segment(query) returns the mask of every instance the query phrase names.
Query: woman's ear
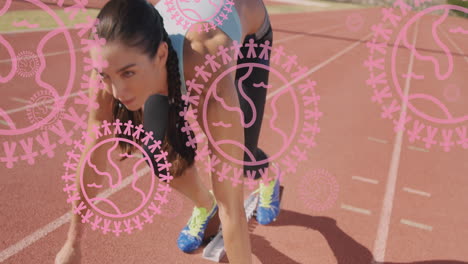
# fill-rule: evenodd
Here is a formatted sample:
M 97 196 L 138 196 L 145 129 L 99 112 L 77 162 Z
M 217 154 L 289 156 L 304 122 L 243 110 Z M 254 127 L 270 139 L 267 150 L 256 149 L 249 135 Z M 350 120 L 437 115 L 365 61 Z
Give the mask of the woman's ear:
M 168 45 L 165 41 L 161 42 L 159 46 L 156 54 L 154 63 L 157 64 L 154 66 L 165 67 L 167 61 L 168 55 Z

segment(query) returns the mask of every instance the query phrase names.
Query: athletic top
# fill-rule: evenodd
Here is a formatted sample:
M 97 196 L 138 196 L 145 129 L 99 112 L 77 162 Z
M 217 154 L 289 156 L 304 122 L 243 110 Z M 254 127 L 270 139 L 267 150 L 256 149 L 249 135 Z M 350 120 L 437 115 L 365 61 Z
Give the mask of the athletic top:
M 184 73 L 184 69 L 183 50 L 185 37 L 188 31 L 188 28 L 184 29 L 181 23 L 180 18 L 193 23 L 197 21 L 188 18 L 190 18 L 196 15 L 205 22 L 212 22 L 228 36 L 234 41 L 241 43 L 241 35 L 242 37 L 240 18 L 234 4 L 229 7 L 233 12 L 228 13 L 224 10 L 219 10 L 219 7 L 216 7 L 214 2 L 219 2 L 224 3 L 224 0 L 213 1 L 211 0 L 160 0 L 155 6 L 155 7 L 164 19 L 164 26 L 171 40 L 173 47 L 178 55 L 179 63 L 179 68 L 181 79 L 181 93 L 186 95 L 186 89 Z M 218 25 L 220 17 L 218 15 L 223 13 L 227 15 L 227 19 L 223 20 L 221 25 Z M 173 15 L 177 12 L 177 16 Z

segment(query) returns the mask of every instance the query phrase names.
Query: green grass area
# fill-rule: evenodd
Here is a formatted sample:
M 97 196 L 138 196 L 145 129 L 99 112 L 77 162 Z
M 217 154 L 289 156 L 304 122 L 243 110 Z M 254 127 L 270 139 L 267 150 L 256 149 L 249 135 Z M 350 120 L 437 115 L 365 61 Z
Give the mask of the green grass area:
M 39 24 L 39 28 L 33 29 L 35 30 L 57 28 L 59 25 L 53 17 L 44 11 L 40 10 L 19 10 L 15 11 L 11 11 L 1 16 L 0 23 L 0 32 L 4 33 L 8 32 L 24 30 L 29 29 L 25 27 L 17 27 L 13 26 L 13 22 L 19 22 L 25 20 L 31 24 Z M 99 11 L 97 10 L 89 10 L 85 13 L 81 12 L 72 20 L 69 19 L 69 14 L 65 13 L 64 10 L 54 10 L 54 11 L 64 24 L 67 27 L 71 27 L 77 24 L 86 22 L 86 16 L 96 17 Z
M 456 0 L 447 0 L 447 4 L 461 6 L 461 7 L 468 8 L 468 1 Z M 456 14 L 456 15 L 461 17 L 468 18 L 468 13 L 461 12 L 457 10 L 452 10 L 452 12 Z
M 293 13 L 316 12 L 321 11 L 340 10 L 357 9 L 368 8 L 368 6 L 348 3 L 341 3 L 325 1 L 312 1 L 320 5 L 322 4 L 327 6 L 311 6 L 279 4 L 277 5 L 267 5 L 267 9 L 270 14 L 278 14 Z

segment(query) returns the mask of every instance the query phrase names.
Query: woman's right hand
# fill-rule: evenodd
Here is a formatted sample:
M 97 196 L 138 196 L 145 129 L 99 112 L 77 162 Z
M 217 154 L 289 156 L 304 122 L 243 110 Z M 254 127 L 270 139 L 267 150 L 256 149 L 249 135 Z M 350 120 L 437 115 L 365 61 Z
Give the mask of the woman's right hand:
M 105 119 L 108 123 L 113 120 L 111 108 L 113 97 L 102 89 L 96 91 L 95 85 L 89 84 L 89 98 L 93 98 L 93 101 L 90 101 L 90 105 L 97 104 L 101 107 L 97 108 L 90 107 L 90 112 L 88 118 L 88 123 L 87 132 L 89 137 L 85 144 L 85 148 L 83 153 L 88 153 L 99 141 L 113 137 L 110 135 L 94 140 L 96 137 L 93 128 L 102 124 Z M 63 246 L 57 254 L 55 260 L 55 264 L 77 264 L 81 263 L 81 244 L 82 228 L 81 217 L 72 213 L 69 231 L 67 235 L 67 239 Z M 82 192 L 85 191 L 91 199 L 97 195 L 96 190 L 92 190 L 88 187 L 88 183 L 100 183 L 100 180 L 95 171 L 86 166 L 83 170 L 83 175 L 87 175 L 84 182 L 85 190 L 81 189 L 80 177 L 76 177 L 76 181 L 77 191 L 80 195 L 81 200 L 73 200 L 71 208 L 77 208 L 80 201 L 84 201 Z M 100 167 L 106 165 L 107 160 L 106 158 L 107 148 L 103 147 L 94 152 L 91 158 L 93 163 Z M 82 153 L 77 171 L 80 171 L 85 161 L 85 155 Z M 89 80 L 97 80 L 97 72 L 93 70 Z
M 57 254 L 55 260 L 55 264 L 80 264 L 81 262 L 81 245 L 69 239 L 67 239 L 67 240 L 61 249 Z

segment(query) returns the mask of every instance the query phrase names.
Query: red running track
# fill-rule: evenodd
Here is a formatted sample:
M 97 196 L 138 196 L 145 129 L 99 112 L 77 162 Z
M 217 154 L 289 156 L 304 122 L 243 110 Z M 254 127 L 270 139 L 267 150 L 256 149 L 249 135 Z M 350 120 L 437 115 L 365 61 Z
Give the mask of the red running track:
M 399 142 L 390 120 L 381 118 L 381 107 L 371 101 L 372 90 L 366 83 L 370 72 L 362 65 L 370 54 L 365 42 L 370 38 L 371 26 L 379 22 L 381 15 L 379 8 L 355 11 L 341 11 L 272 16 L 275 46 L 283 45 L 288 53 L 297 55 L 301 64 L 311 70 L 308 78 L 317 81 L 316 91 L 320 97 L 319 108 L 323 115 L 319 120 L 320 132 L 316 138 L 317 146 L 307 150 L 308 159 L 298 164 L 296 171 L 285 176 L 282 210 L 278 220 L 269 226 L 260 226 L 253 220 L 249 223 L 255 263 L 349 263 L 353 264 L 370 263 L 383 253 L 375 248 L 384 248 L 384 263 L 468 263 L 466 248 L 468 199 L 466 193 L 468 167 L 466 149 L 457 148 L 447 153 L 435 147 L 424 152 L 422 144 L 412 144 L 405 135 Z M 65 239 L 68 223 L 60 218 L 69 211 L 61 178 L 66 152 L 70 147 L 61 145 L 56 151 L 54 158 L 39 157 L 33 167 L 22 161 L 13 168 L 0 167 L 1 182 L 0 189 L 0 259 L 5 258 L 4 263 L 51 263 Z M 181 253 L 176 246 L 177 235 L 191 214 L 192 206 L 186 199 L 172 206 L 177 215 L 159 217 L 143 231 L 118 238 L 89 230 L 83 244 L 83 263 L 210 263 L 201 258 L 201 249 L 192 254 Z M 33 92 L 22 89 L 31 80 L 18 78 L 6 91 L 1 100 L 2 109 L 15 109 L 26 105 L 13 97 L 28 100 Z M 58 87 L 66 81 L 67 71 L 63 64 L 70 55 L 62 53 L 47 58 L 46 75 Z M 38 32 L 4 36 L 15 44 L 15 50 L 28 49 L 37 37 Z M 277 140 L 271 130 L 263 129 L 260 144 L 268 153 L 275 150 Z M 324 211 L 311 210 L 310 203 L 325 206 L 331 191 L 327 186 L 334 178 L 338 187 L 336 200 L 331 199 L 330 208 Z M 349 14 L 358 14 L 364 18 L 362 28 L 352 31 L 345 25 Z M 465 114 L 468 95 L 462 92 L 458 100 L 450 105 L 455 112 Z M 287 120 L 292 110 L 290 101 L 280 99 L 278 109 L 284 109 L 278 115 L 278 120 Z M 427 31 L 420 30 L 417 45 L 433 52 L 437 47 L 428 46 L 429 36 Z M 129 204 L 132 196 L 127 187 L 113 196 L 118 203 Z M 63 40 L 56 39 L 47 46 L 47 53 L 64 51 Z M 26 126 L 29 122 L 23 110 L 13 116 L 17 126 Z M 416 90 L 420 85 L 429 91 L 437 91 L 438 86 L 433 83 L 415 83 L 409 87 Z M 317 182 L 313 172 L 318 169 L 325 169 L 329 178 Z M 410 64 L 409 56 L 401 56 L 400 67 L 404 73 Z M 427 65 L 416 62 L 411 66 L 420 72 L 431 72 Z M 465 37 L 451 39 L 466 52 Z M 70 99 L 66 104 L 83 112 L 84 108 Z M 272 78 L 273 92 L 282 86 L 278 79 Z M 18 141 L 24 137 L 2 137 L 1 141 Z M 264 124 L 271 120 L 273 113 L 267 108 Z M 454 56 L 459 66 L 467 62 L 460 56 Z M 456 83 L 462 85 L 463 75 L 456 76 Z M 74 123 L 64 120 L 65 125 L 70 131 Z M 421 21 L 420 28 L 428 27 L 427 21 Z M 0 73 L 4 73 L 6 64 L 2 63 Z M 310 196 L 303 196 L 304 190 L 308 190 Z M 76 131 L 72 138 L 79 138 Z M 54 141 L 59 138 L 51 133 Z M 1 61 L 7 58 L 1 53 Z M 84 55 L 78 54 L 78 62 Z M 79 68 L 77 77 L 83 73 Z

